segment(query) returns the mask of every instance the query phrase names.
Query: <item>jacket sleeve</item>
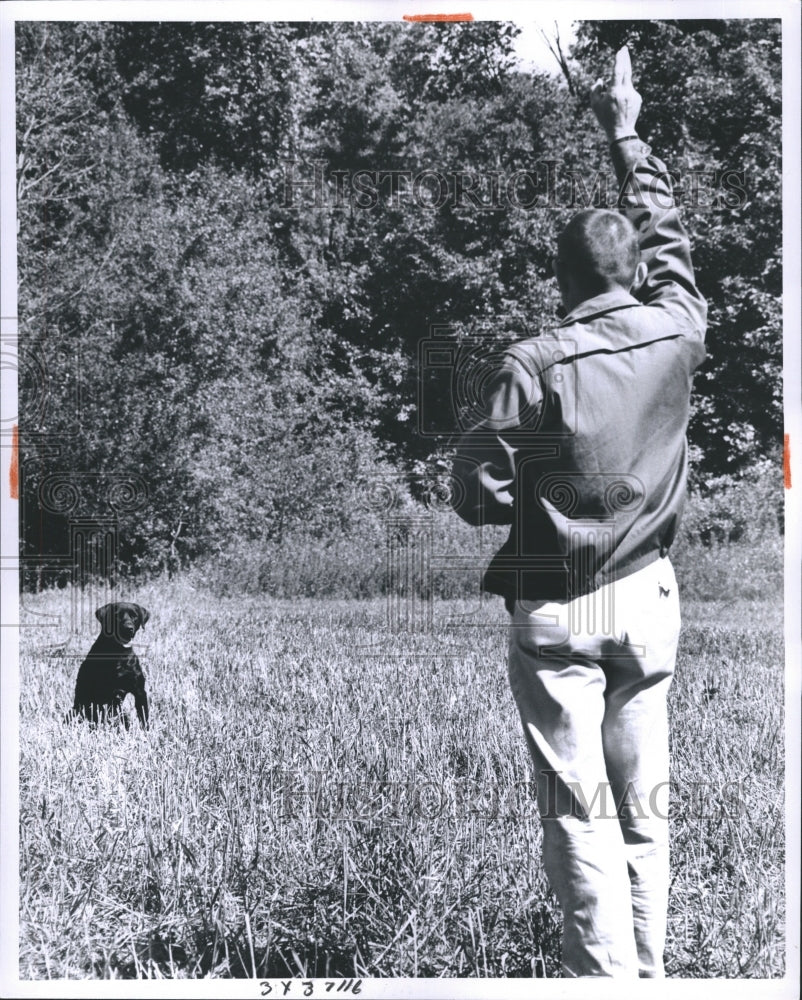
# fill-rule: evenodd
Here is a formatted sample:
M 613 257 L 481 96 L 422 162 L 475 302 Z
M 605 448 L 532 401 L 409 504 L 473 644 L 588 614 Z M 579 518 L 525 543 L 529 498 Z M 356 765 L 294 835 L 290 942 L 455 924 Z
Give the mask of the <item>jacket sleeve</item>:
M 452 504 L 459 517 L 473 525 L 494 524 L 511 524 L 513 519 L 516 458 L 520 433 L 536 419 L 542 405 L 542 393 L 539 382 L 513 357 L 508 354 L 489 380 L 482 397 L 484 416 L 462 434 L 458 441 L 452 471 L 455 482 Z
M 619 207 L 638 230 L 642 261 L 648 265 L 647 279 L 636 294 L 643 303 L 672 311 L 691 335 L 703 341 L 707 323 L 707 305 L 695 284 L 689 238 L 682 224 L 674 201 L 671 178 L 664 164 L 650 154 L 650 150 L 637 137 L 612 144 L 611 153 L 620 189 Z

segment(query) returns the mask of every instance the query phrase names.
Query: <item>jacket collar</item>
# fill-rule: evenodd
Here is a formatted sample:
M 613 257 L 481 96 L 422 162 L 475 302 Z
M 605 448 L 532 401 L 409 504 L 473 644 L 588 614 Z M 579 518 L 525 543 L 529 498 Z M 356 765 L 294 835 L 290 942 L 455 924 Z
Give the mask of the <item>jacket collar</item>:
M 628 292 L 621 289 L 616 289 L 585 300 L 573 309 L 566 317 L 562 319 L 559 325 L 561 327 L 614 310 L 640 305 L 641 303 Z

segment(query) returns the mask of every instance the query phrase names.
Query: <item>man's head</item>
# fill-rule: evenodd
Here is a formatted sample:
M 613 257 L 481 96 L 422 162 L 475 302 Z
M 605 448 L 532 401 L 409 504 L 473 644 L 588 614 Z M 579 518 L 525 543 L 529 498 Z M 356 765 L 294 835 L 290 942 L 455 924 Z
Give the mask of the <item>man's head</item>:
M 628 291 L 642 284 L 646 268 L 641 265 L 637 231 L 628 219 L 617 212 L 600 209 L 589 209 L 580 212 L 572 218 L 558 238 L 557 256 L 554 261 L 554 268 L 565 308 L 569 311 L 586 299 L 617 289 Z

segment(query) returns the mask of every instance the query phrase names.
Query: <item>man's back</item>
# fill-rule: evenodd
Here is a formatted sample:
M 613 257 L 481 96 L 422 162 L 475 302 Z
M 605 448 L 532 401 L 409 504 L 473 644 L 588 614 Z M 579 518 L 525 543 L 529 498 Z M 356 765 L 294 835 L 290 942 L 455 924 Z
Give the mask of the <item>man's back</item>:
M 618 151 L 616 167 L 627 192 L 623 206 L 638 230 L 647 277 L 636 298 L 622 288 L 584 299 L 548 337 L 533 338 L 512 346 L 487 395 L 487 419 L 469 431 L 458 445 L 455 474 L 464 486 L 463 501 L 456 511 L 471 523 L 511 523 L 510 537 L 487 571 L 484 588 L 512 599 L 568 599 L 634 572 L 668 552 L 683 510 L 687 469 L 686 433 L 692 373 L 704 358 L 705 305 L 694 284 L 687 238 L 673 205 L 666 169 L 638 142 Z

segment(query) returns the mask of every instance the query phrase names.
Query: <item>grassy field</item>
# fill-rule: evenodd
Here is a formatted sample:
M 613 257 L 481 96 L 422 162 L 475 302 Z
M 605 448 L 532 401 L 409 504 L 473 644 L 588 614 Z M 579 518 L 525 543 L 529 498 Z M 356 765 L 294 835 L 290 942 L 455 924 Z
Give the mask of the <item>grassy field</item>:
M 540 825 L 532 799 L 531 769 L 505 674 L 505 614 L 500 602 L 436 601 L 432 635 L 392 631 L 383 599 L 356 601 L 220 597 L 183 580 L 146 585 L 128 596 L 150 607 L 153 619 L 136 643 L 148 675 L 152 704 L 152 731 L 99 731 L 62 724 L 80 660 L 94 637 L 91 623 L 68 640 L 70 591 L 25 596 L 25 622 L 60 616 L 61 626 L 31 625 L 22 634 L 20 762 L 20 977 L 379 976 L 558 976 L 560 917 L 539 865 Z M 783 974 L 783 660 L 781 604 L 739 597 L 700 602 L 689 585 L 676 680 L 672 689 L 673 833 L 668 975 L 678 977 L 775 977 Z

